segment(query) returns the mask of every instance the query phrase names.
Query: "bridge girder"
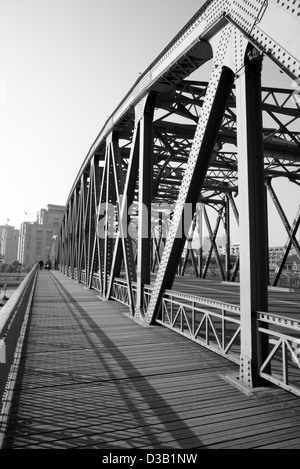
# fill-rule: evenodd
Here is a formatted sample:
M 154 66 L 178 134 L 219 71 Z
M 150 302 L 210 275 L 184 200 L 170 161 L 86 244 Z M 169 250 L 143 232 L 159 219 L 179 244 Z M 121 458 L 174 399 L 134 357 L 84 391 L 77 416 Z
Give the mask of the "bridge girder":
M 207 263 L 214 250 L 223 280 L 234 280 L 240 268 L 242 305 L 245 310 L 244 345 L 242 356 L 242 380 L 251 385 L 256 382 L 257 351 L 257 337 L 251 336 L 251 310 L 266 309 L 268 274 L 267 270 L 266 187 L 277 202 L 270 184 L 271 179 L 284 178 L 299 185 L 300 139 L 300 103 L 294 89 L 261 87 L 260 76 L 248 78 L 267 57 L 296 82 L 300 77 L 299 18 L 296 7 L 260 0 L 249 2 L 210 0 L 204 5 L 140 77 L 107 121 L 92 145 L 80 169 L 69 196 L 60 235 L 60 265 L 62 271 L 98 290 L 103 300 L 109 300 L 115 279 L 123 274 L 127 282 L 127 301 L 132 315 L 148 324 L 154 323 L 158 314 L 163 290 L 172 288 L 175 273 L 185 271 L 188 253 L 193 256 L 187 231 L 200 223 L 197 207 L 202 207 L 211 242 Z M 242 255 L 231 270 L 229 259 L 230 249 L 230 207 L 245 239 Z M 221 221 L 226 232 L 226 257 L 225 268 L 219 258 L 215 243 Z M 144 289 L 150 281 L 150 274 L 156 274 L 153 290 L 149 301 L 145 302 Z M 212 206 L 217 214 L 217 220 L 213 231 L 207 211 Z M 290 245 L 295 243 L 298 219 L 297 224 L 288 228 Z M 207 264 L 199 268 L 192 257 L 195 274 L 200 277 L 207 272 Z M 280 23 L 289 25 L 289 34 L 281 35 L 276 24 L 280 17 Z M 241 218 L 233 198 L 238 196 L 245 204 Z M 200 72 L 210 64 L 210 75 L 208 81 Z M 183 250 L 186 245 L 184 264 L 180 265 Z M 188 219 L 184 219 L 184 209 L 188 206 Z M 252 283 L 256 276 L 260 281 L 259 286 Z M 251 237 L 261 240 L 257 247 Z M 249 203 L 255 196 L 255 205 Z M 163 224 L 167 230 L 162 234 Z

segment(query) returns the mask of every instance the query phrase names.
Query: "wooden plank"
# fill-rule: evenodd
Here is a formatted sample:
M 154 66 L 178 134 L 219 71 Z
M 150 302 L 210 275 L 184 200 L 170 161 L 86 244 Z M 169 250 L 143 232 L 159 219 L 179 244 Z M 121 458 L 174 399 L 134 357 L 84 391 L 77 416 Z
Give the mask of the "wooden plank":
M 142 327 L 127 316 L 127 307 L 115 302 L 101 302 L 95 291 L 85 289 L 79 284 L 57 272 L 42 272 L 38 278 L 31 317 L 14 394 L 4 448 L 45 448 L 152 449 L 223 448 L 290 447 L 296 447 L 300 437 L 300 417 L 299 398 L 273 386 L 248 397 L 222 378 L 224 374 L 238 371 L 237 365 L 165 328 L 156 326 Z

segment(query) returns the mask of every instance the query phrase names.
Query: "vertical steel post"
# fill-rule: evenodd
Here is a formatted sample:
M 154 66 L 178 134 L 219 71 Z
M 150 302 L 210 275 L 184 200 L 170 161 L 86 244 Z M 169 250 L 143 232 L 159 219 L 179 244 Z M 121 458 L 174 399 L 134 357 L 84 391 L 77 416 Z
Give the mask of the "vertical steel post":
M 93 248 L 94 242 L 94 232 L 95 234 L 94 225 L 94 214 L 95 210 L 94 195 L 94 182 L 95 160 L 95 156 L 93 156 L 91 160 L 90 171 L 90 176 L 88 196 L 87 216 L 86 227 L 86 231 L 88 231 L 87 238 L 87 266 L 86 283 L 88 288 L 92 287 L 91 286 L 91 280 L 93 268 L 92 267 Z
M 86 275 L 87 263 L 86 254 L 86 246 L 87 244 L 85 228 L 85 215 L 87 194 L 88 174 L 84 172 L 81 177 L 80 194 L 78 201 L 79 227 L 78 225 L 79 235 L 78 241 L 79 251 L 79 265 L 77 269 L 77 277 L 78 281 L 82 281 L 82 271 L 84 270 Z
M 124 190 L 122 168 L 122 163 L 117 133 L 113 133 L 112 140 L 112 160 L 115 183 L 116 197 L 116 201 L 118 204 L 118 234 L 121 239 L 123 254 L 123 259 L 127 283 L 128 297 L 129 308 L 131 314 L 134 314 L 134 300 L 131 282 L 132 282 L 135 273 L 134 266 L 131 238 L 129 238 L 127 233 L 126 218 L 124 220 L 124 212 L 127 213 L 127 198 L 124 199 L 124 205 L 122 205 L 122 201 Z M 111 265 L 110 280 L 112 279 L 113 273 L 116 266 L 115 262 L 116 258 L 115 256 L 118 252 L 119 248 L 117 246 L 117 251 L 114 251 Z M 118 268 L 122 267 L 119 264 Z
M 239 226 L 239 214 L 235 203 L 231 193 L 228 193 L 229 202 L 236 220 L 236 221 Z M 236 257 L 232 271 L 230 279 L 231 282 L 234 282 L 236 278 L 239 268 L 239 253 Z
M 90 200 L 89 235 L 89 255 L 88 253 L 89 261 L 89 274 L 88 285 L 90 289 L 93 284 L 93 277 L 95 273 L 99 271 L 98 247 L 98 241 L 96 235 L 96 214 L 99 201 L 99 197 L 100 189 L 99 185 L 100 179 L 99 156 L 94 155 L 92 159 L 91 167 L 90 180 Z M 99 285 L 101 277 L 99 274 Z
M 103 299 L 105 299 L 107 291 L 108 275 L 109 271 L 108 266 L 108 260 L 109 238 L 109 233 L 110 229 L 109 222 L 110 222 L 109 217 L 109 204 L 110 186 L 111 180 L 110 182 L 111 174 L 110 170 L 111 160 L 111 144 L 108 138 L 107 145 L 107 159 L 106 176 L 105 199 L 105 213 L 106 221 L 105 225 L 106 229 L 106 235 L 104 239 L 104 245 L 103 268 Z
M 202 277 L 203 263 L 203 203 L 199 203 L 197 204 L 198 224 L 199 246 L 198 259 L 198 275 L 201 279 Z
M 240 293 L 241 315 L 241 335 L 240 380 L 243 384 L 252 387 L 263 384 L 259 376 L 259 368 L 267 349 L 267 344 L 259 337 L 255 312 L 268 310 L 268 244 L 267 221 L 266 192 L 264 181 L 264 163 L 261 100 L 261 78 L 262 58 L 258 51 L 250 46 L 247 50 L 244 68 L 240 71 L 237 81 L 237 131 L 240 211 Z
M 144 285 L 150 283 L 151 259 L 151 213 L 153 166 L 153 119 L 155 100 L 155 95 L 149 95 L 145 105 L 144 112 L 139 122 L 140 130 L 139 175 L 138 225 L 138 246 L 137 269 L 137 289 L 135 311 L 136 317 L 143 316 L 143 307 Z
M 229 203 L 229 199 L 228 195 L 225 195 L 225 209 L 224 220 L 226 237 L 225 258 L 225 278 L 228 282 L 230 279 L 230 272 L 231 268 L 230 255 L 230 220 Z
M 205 265 L 203 271 L 203 278 L 205 278 L 208 270 L 209 264 L 210 264 L 213 250 L 215 254 L 215 259 L 217 264 L 219 268 L 219 272 L 222 280 L 225 280 L 224 270 L 222 264 L 216 243 L 216 239 L 224 209 L 222 206 L 219 210 L 215 226 L 214 231 L 212 231 L 210 224 L 209 218 L 205 207 L 203 208 L 204 216 L 209 234 L 210 240 L 210 247 L 206 257 Z
M 125 264 L 126 278 L 130 277 L 130 281 L 136 281 L 136 273 L 132 250 L 131 239 L 127 230 L 129 221 L 128 210 L 134 199 L 135 190 L 138 173 L 138 159 L 139 154 L 138 150 L 139 144 L 139 128 L 137 123 L 134 130 L 132 147 L 127 170 L 126 178 L 122 194 L 122 200 L 119 201 L 119 223 L 125 227 L 121 235 L 121 230 L 118 231 L 114 249 L 110 274 L 109 283 L 107 291 L 107 300 L 110 297 L 114 280 L 114 279 L 120 275 L 122 258 Z M 128 284 L 128 294 L 131 299 L 132 296 L 131 287 Z M 123 234 L 125 230 L 127 234 Z

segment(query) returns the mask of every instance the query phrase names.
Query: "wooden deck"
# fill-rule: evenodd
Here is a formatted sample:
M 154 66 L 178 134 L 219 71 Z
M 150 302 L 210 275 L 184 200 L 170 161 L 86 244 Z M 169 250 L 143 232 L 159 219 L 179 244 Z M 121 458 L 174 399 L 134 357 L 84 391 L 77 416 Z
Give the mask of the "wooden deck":
M 300 448 L 300 402 L 298 397 L 276 387 L 260 388 L 249 397 L 231 384 L 223 377 L 228 374 L 238 375 L 238 367 L 233 363 L 165 328 L 158 326 L 141 326 L 128 316 L 126 307 L 114 301 L 101 302 L 94 290 L 89 290 L 57 271 L 43 271 L 38 273 L 37 285 L 12 401 L 3 449 L 95 449 L 118 450 L 122 449 L 167 450 L 210 449 L 255 449 Z

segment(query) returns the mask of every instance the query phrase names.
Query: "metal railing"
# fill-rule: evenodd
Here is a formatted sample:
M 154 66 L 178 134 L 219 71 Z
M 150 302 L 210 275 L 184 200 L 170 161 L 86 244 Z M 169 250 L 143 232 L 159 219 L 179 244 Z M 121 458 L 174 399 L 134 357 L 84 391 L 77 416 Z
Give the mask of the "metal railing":
M 300 396 L 300 321 L 268 313 L 258 312 L 256 316 L 258 324 L 258 330 L 260 334 L 268 337 L 269 349 L 268 355 L 265 359 L 260 368 L 260 376 L 269 381 L 299 396 Z
M 163 292 L 160 310 L 156 322 L 190 339 L 238 364 L 240 360 L 240 310 L 239 306 L 169 290 Z M 295 394 L 300 396 L 300 321 L 268 313 L 260 312 L 256 314 L 259 334 L 267 334 L 269 346 L 268 356 L 261 365 L 260 372 L 261 377 Z M 129 305 L 128 289 L 126 280 L 118 278 L 113 282 L 112 298 L 124 304 Z M 151 296 L 152 287 L 148 285 L 144 287 L 144 303 L 146 308 Z M 132 284 L 134 296 L 136 292 L 136 284 Z
M 206 347 L 236 363 L 239 363 L 240 353 L 240 309 L 238 306 L 208 299 L 189 295 L 169 290 L 165 290 L 163 294 L 160 312 L 156 321 L 161 324 L 190 339 Z
M 96 290 L 100 292 L 101 288 L 100 279 L 98 274 L 94 274 L 92 277 L 91 286 L 91 288 Z
M 116 300 L 128 306 L 129 306 L 129 298 L 127 284 L 126 279 L 116 278 L 113 283 L 112 289 L 111 298 Z M 149 285 L 144 285 L 143 294 L 143 303 L 146 309 L 148 305 L 151 295 L 153 287 Z M 135 302 L 136 300 L 137 282 L 131 282 L 132 287 L 133 301 Z
M 4 306 L 0 312 L 0 405 L 1 416 L 10 375 L 13 373 L 14 366 L 23 340 L 24 329 L 26 325 L 31 303 L 31 301 L 35 286 L 37 271 L 37 265 L 35 265 Z
M 238 306 L 189 295 L 170 290 L 165 290 L 163 294 L 161 306 L 156 322 L 161 324 L 190 339 L 226 357 L 235 363 L 239 363 L 240 345 L 239 341 L 240 337 L 240 309 Z M 111 298 L 116 300 L 126 305 L 129 305 L 128 289 L 126 280 L 118 278 L 114 280 Z M 146 308 L 150 299 L 153 287 L 147 284 L 144 288 L 144 304 Z M 132 284 L 134 295 L 136 291 L 136 283 Z
M 240 306 L 200 297 L 189 295 L 171 290 L 164 290 L 159 313 L 156 322 L 190 339 L 238 364 L 240 360 Z M 261 377 L 295 394 L 300 396 L 300 321 L 264 312 L 256 313 L 258 333 L 268 335 L 269 352 L 267 357 L 261 365 L 260 372 Z M 129 306 L 129 298 L 126 278 L 116 278 L 113 283 L 111 297 L 117 301 Z M 144 304 L 146 309 L 150 299 L 153 287 L 147 284 L 144 288 Z M 92 288 L 97 290 L 101 287 L 97 276 L 94 277 Z M 132 282 L 132 296 L 135 303 L 137 284 Z
M 120 302 L 125 305 L 129 306 L 129 297 L 128 292 L 127 281 L 123 279 L 119 278 L 116 278 L 113 283 L 112 289 L 111 298 L 116 300 L 116 301 Z

